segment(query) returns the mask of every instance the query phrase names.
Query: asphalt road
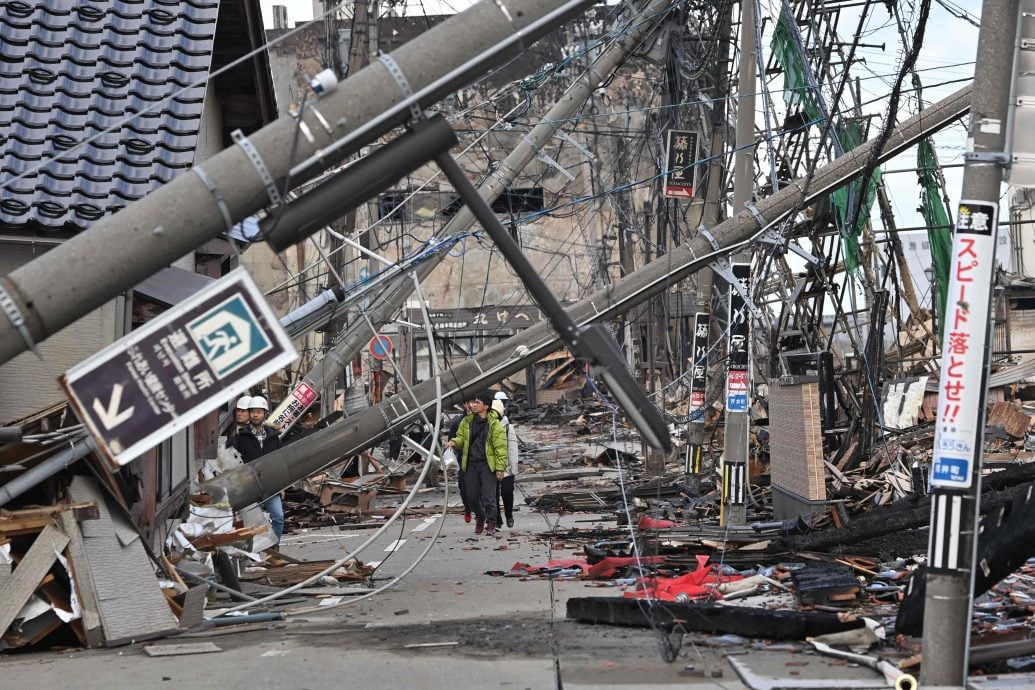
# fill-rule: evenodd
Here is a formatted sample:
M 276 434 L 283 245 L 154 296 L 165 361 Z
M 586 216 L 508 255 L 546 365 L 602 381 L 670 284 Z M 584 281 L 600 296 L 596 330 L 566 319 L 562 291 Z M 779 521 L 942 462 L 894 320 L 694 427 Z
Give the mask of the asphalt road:
M 777 674 L 875 680 L 871 671 L 838 665 L 783 647 L 766 651 L 763 644 L 693 636 L 675 640 L 650 630 L 587 625 L 565 620 L 565 602 L 571 596 L 621 595 L 618 588 L 603 589 L 583 581 L 501 577 L 517 562 L 544 564 L 551 558 L 579 557 L 580 545 L 546 536 L 552 524 L 564 528 L 617 527 L 592 515 L 543 516 L 525 509 L 517 512 L 515 529 L 504 529 L 495 537 L 477 535 L 455 510 L 445 517 L 413 518 L 392 525 L 358 556 L 365 562 L 379 562 L 376 584 L 384 584 L 410 566 L 434 539 L 432 549 L 407 577 L 390 589 L 364 601 L 342 598 L 344 606 L 312 608 L 321 602 L 335 604 L 336 597 L 310 597 L 282 607 L 289 615 L 286 621 L 219 629 L 109 650 L 16 654 L 0 658 L 0 687 L 42 689 L 57 688 L 297 688 L 503 688 L 510 689 L 667 688 L 745 688 L 727 660 L 730 655 L 765 663 Z M 306 560 L 341 559 L 373 533 L 369 530 L 325 528 L 285 535 L 282 552 Z M 194 644 L 212 642 L 220 651 L 153 658 L 144 653 L 145 645 Z M 432 489 L 420 495 L 413 505 L 441 506 L 441 493 Z M 678 653 L 670 662 L 662 658 L 666 645 Z M 523 491 L 540 491 L 544 485 L 523 485 Z M 379 507 L 391 502 L 379 497 Z

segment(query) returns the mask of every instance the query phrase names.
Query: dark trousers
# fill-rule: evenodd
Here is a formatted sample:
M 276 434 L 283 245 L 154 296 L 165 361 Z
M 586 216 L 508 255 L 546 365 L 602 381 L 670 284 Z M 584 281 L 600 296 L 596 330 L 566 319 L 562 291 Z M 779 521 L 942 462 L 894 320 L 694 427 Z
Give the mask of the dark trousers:
M 464 508 L 465 512 L 471 512 L 472 508 L 467 497 L 465 475 L 467 474 L 463 471 L 459 470 L 457 472 L 457 477 L 459 492 Z
M 498 482 L 497 495 L 497 513 L 500 514 L 499 502 L 502 497 L 502 512 L 508 521 L 513 519 L 515 477 L 512 475 L 507 475 L 503 480 Z
M 480 462 L 469 462 L 465 474 L 466 493 L 468 504 L 474 512 L 477 520 L 497 524 L 496 503 L 496 488 L 497 482 L 495 474 L 484 461 Z

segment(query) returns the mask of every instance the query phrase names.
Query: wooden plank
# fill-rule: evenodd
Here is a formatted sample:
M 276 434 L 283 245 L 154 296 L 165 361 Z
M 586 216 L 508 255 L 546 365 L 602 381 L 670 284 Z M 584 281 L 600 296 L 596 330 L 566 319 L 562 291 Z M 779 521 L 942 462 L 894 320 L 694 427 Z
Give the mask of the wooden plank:
M 252 527 L 246 527 L 230 532 L 210 534 L 196 539 L 191 542 L 195 549 L 200 550 L 210 550 L 222 545 L 227 544 L 251 537 L 266 531 L 267 527 L 264 524 Z
M 162 555 L 160 559 L 166 570 L 168 577 L 182 587 L 184 591 L 188 590 L 189 588 L 166 556 Z
M 127 540 L 118 536 L 134 529 L 121 511 L 112 510 L 96 482 L 91 478 L 75 476 L 69 488 L 69 495 L 75 500 L 96 500 L 100 510 L 100 519 L 81 523 L 86 555 L 85 565 L 90 571 L 97 595 L 98 611 L 102 624 L 105 646 L 111 646 L 149 639 L 177 631 L 178 622 L 171 612 L 155 575 L 154 567 L 140 539 Z
M 38 589 L 37 594 L 41 596 L 57 609 L 71 613 L 73 609 L 71 602 L 69 593 L 64 586 L 50 575 L 50 582 L 44 581 Z M 82 619 L 76 619 L 69 622 L 69 624 L 81 644 L 85 647 L 87 643 L 82 625 L 80 625 Z
M 83 538 L 77 522 L 72 513 L 66 511 L 58 514 L 58 523 L 69 540 L 67 554 L 68 562 L 82 611 L 82 619 L 87 647 L 103 646 L 103 631 L 99 614 L 97 594 L 88 566 Z
M 50 506 L 12 511 L 0 510 L 0 536 L 9 537 L 38 532 L 53 522 L 55 517 L 69 511 L 76 521 L 95 520 L 99 517 L 99 510 L 95 501 L 74 504 L 57 504 Z
M 17 632 L 13 629 L 9 630 L 3 635 L 2 640 L 10 647 L 15 648 L 23 646 L 36 644 L 63 625 L 62 620 L 52 611 L 48 611 L 23 624 Z
M 37 537 L 29 551 L 0 590 L 0 633 L 7 631 L 13 621 L 30 596 L 37 588 L 55 561 L 59 552 L 64 549 L 69 539 L 55 526 L 49 525 Z
M 162 588 L 162 592 L 174 616 L 178 619 L 182 616 L 182 607 L 175 599 L 177 593 L 175 590 Z

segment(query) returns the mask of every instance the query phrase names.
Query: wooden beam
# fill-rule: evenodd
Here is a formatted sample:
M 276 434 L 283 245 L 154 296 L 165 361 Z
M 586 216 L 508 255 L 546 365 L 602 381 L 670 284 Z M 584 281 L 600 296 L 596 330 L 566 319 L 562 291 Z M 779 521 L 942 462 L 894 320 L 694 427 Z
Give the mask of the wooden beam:
M 0 537 L 10 537 L 38 532 L 53 523 L 55 517 L 67 512 L 73 515 L 75 521 L 96 520 L 99 516 L 99 510 L 96 501 L 72 504 L 57 504 L 50 506 L 9 511 L 0 509 Z
M 69 538 L 53 525 L 48 525 L 36 539 L 26 555 L 19 563 L 12 575 L 0 590 L 0 633 L 6 632 L 25 603 L 42 581 L 60 553 L 68 543 Z
M 82 620 L 87 647 L 100 647 L 105 643 L 100 617 L 98 612 L 99 608 L 96 589 L 88 565 L 83 537 L 76 520 L 70 512 L 66 511 L 58 514 L 58 523 L 69 540 L 67 553 L 69 566 L 82 611 Z

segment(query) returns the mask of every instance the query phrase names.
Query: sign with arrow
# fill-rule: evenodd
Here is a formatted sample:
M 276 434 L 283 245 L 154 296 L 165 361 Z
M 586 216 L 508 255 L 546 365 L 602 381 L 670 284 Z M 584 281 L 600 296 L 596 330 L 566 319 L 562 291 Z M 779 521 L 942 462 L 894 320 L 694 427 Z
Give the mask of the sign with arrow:
M 59 379 L 80 419 L 95 438 L 101 451 L 114 465 L 124 465 L 226 402 L 248 390 L 251 385 L 294 361 L 298 355 L 259 290 L 245 270 L 239 268 L 68 371 Z

